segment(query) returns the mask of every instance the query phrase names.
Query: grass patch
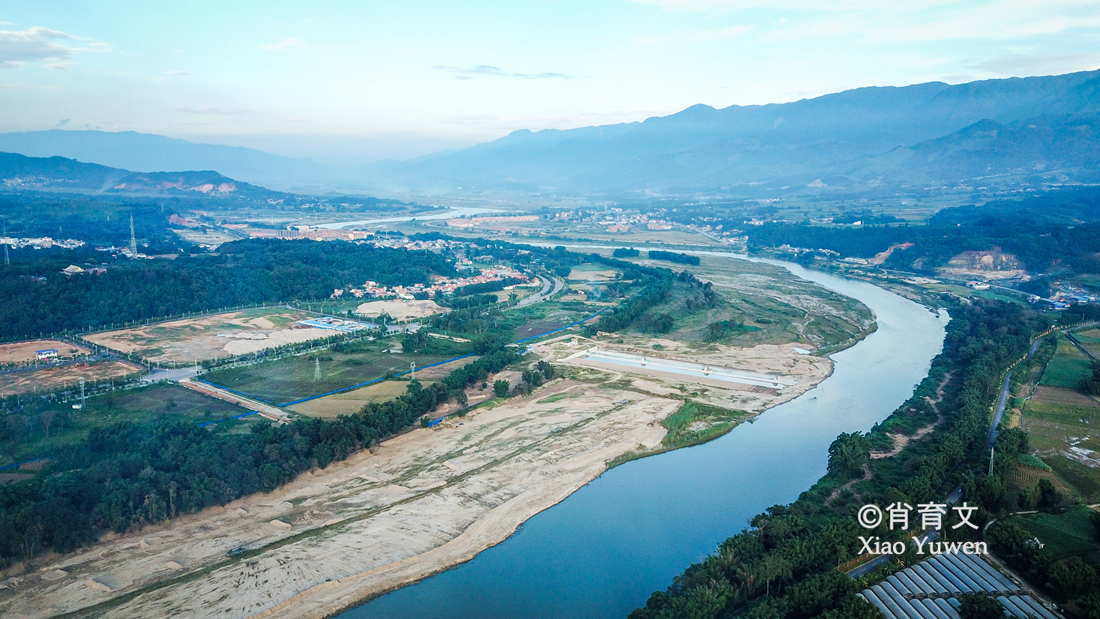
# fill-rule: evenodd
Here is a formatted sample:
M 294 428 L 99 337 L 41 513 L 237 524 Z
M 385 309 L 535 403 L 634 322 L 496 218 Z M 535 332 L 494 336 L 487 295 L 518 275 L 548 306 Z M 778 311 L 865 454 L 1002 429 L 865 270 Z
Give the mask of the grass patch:
M 382 352 L 394 343 L 390 340 L 370 341 L 335 347 L 317 354 L 297 356 L 243 367 L 212 371 L 202 377 L 209 382 L 275 403 L 284 403 L 340 389 L 407 371 L 413 362 L 420 368 L 465 354 L 472 350 L 468 344 L 432 338 L 433 352 L 422 354 L 388 353 Z M 320 379 L 316 378 L 318 362 L 320 367 Z
M 1100 501 L 1100 483 L 1097 479 L 1097 471 L 1077 462 L 1060 455 L 1053 455 L 1042 458 L 1044 462 L 1052 468 L 1056 474 L 1079 493 L 1083 501 L 1091 503 Z
M 1052 471 L 1051 467 L 1037 457 L 1030 454 L 1020 454 L 1018 457 L 1018 463 L 1022 466 L 1041 469 L 1047 471 Z
M 748 417 L 748 413 L 719 407 L 688 400 L 674 413 L 661 422 L 668 432 L 662 443 L 666 447 L 672 449 L 706 442 L 724 434 Z
M 1039 539 L 1045 546 L 1042 553 L 1049 554 L 1054 560 L 1068 556 L 1094 554 L 1100 551 L 1100 545 L 1096 541 L 1096 531 L 1089 519 L 1093 510 L 1085 506 L 1078 505 L 1067 508 L 1062 514 L 1037 513 L 1014 516 L 1011 520 Z
M 1063 340 L 1058 343 L 1058 347 L 1055 355 L 1047 365 L 1040 384 L 1044 385 L 1069 389 L 1077 389 L 1083 379 L 1091 376 L 1091 361 L 1069 341 Z

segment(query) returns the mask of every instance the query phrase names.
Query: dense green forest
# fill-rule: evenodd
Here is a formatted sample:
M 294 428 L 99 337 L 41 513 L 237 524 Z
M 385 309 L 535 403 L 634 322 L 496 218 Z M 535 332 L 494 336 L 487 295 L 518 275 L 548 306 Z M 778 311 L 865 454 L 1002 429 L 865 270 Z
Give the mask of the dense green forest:
M 648 250 L 648 257 L 651 259 L 668 261 L 682 264 L 695 265 L 700 265 L 700 257 L 682 253 L 659 250 Z
M 70 330 L 80 330 L 184 313 L 258 303 L 329 298 L 335 288 L 346 288 L 372 279 L 386 285 L 428 283 L 430 274 L 454 275 L 453 263 L 440 255 L 427 251 L 381 248 L 363 244 L 253 239 L 224 244 L 217 254 L 182 255 L 173 260 L 116 261 L 109 264 L 106 273 L 67 276 L 60 271 L 71 263 L 74 252 L 54 252 L 35 259 L 15 260 L 10 267 L 0 268 L 0 297 L 6 301 L 0 308 L 0 339 L 17 339 Z
M 95 541 L 104 530 L 123 531 L 228 502 L 255 492 L 273 490 L 313 466 L 326 467 L 333 461 L 345 459 L 350 453 L 406 429 L 424 415 L 452 397 L 465 402 L 464 389 L 520 360 L 521 352 L 502 347 L 449 373 L 442 381 L 426 386 L 411 380 L 404 395 L 390 401 L 368 404 L 360 412 L 333 420 L 301 419 L 286 425 L 255 423 L 252 433 L 236 433 L 226 424 L 203 427 L 190 422 L 157 421 L 151 429 L 124 423 L 92 431 L 85 440 L 54 453 L 46 470 L 33 479 L 0 485 L 0 566 L 48 550 L 67 552 Z M 554 371 L 540 365 L 537 372 L 524 372 L 524 377 L 539 384 Z
M 750 528 L 722 542 L 715 554 L 685 570 L 666 591 L 655 592 L 644 607 L 632 612 L 631 619 L 726 617 L 802 619 L 813 617 L 878 617 L 879 611 L 855 595 L 861 585 L 835 568 L 859 555 L 858 535 L 868 533 L 858 525 L 854 514 L 859 505 L 941 501 L 958 484 L 963 484 L 966 501 L 986 505 L 986 489 L 999 481 L 973 469 L 980 462 L 989 422 L 990 405 L 999 393 L 1001 371 L 1027 351 L 1032 335 L 1044 329 L 1046 323 L 1029 310 L 1013 304 L 979 301 L 972 305 L 953 307 L 944 350 L 934 361 L 928 376 L 907 402 L 868 434 L 842 434 L 830 449 L 829 474 L 791 505 L 777 505 L 752 519 Z M 870 460 L 869 453 L 874 446 L 892 442 L 884 433 L 897 427 L 926 422 L 931 413 L 925 400 L 949 374 L 940 408 L 946 419 L 943 427 L 892 458 Z M 1005 461 L 1017 458 L 1020 431 L 1002 433 L 997 447 Z M 833 491 L 861 475 L 865 464 L 872 472 L 872 478 L 859 484 L 860 498 L 840 492 L 838 501 L 828 499 Z M 902 531 L 889 531 L 883 524 L 873 532 L 885 539 L 900 539 Z M 970 528 L 946 529 L 948 536 L 962 540 Z M 982 524 L 991 516 L 984 508 L 972 521 Z

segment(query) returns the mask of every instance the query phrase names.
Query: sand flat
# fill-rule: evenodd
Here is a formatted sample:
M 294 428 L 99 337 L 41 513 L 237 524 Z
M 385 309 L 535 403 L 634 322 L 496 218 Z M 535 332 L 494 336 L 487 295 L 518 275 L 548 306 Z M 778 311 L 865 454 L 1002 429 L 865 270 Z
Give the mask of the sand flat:
M 324 469 L 306 473 L 269 495 L 258 495 L 106 541 L 50 564 L 72 576 L 55 582 L 41 581 L 0 591 L 0 616 L 46 617 L 108 602 L 96 611 L 102 617 L 164 616 L 275 617 L 324 618 L 375 594 L 414 582 L 467 560 L 510 536 L 524 521 L 564 499 L 604 471 L 608 461 L 634 450 L 658 448 L 666 432 L 660 422 L 683 404 L 680 399 L 620 388 L 623 373 L 584 368 L 585 380 L 557 380 L 528 397 L 514 399 L 426 429 L 417 428 Z M 795 396 L 827 376 L 832 366 L 826 359 L 803 357 L 802 367 L 794 361 L 798 355 L 787 348 L 786 358 L 777 350 L 743 351 L 739 361 L 754 369 L 782 368 L 798 378 L 798 386 L 775 395 L 751 394 L 757 411 Z M 538 346 L 538 353 L 551 360 L 578 352 L 565 340 Z M 714 389 L 705 399 L 727 401 L 744 393 Z M 227 558 L 226 552 L 242 547 L 254 551 L 246 560 Z M 680 391 L 660 377 L 637 377 L 669 391 Z M 722 351 L 715 356 L 728 358 L 735 351 Z M 136 547 L 136 540 L 148 540 L 145 548 Z M 92 580 L 110 587 L 88 587 Z M 184 567 L 165 569 L 169 561 Z

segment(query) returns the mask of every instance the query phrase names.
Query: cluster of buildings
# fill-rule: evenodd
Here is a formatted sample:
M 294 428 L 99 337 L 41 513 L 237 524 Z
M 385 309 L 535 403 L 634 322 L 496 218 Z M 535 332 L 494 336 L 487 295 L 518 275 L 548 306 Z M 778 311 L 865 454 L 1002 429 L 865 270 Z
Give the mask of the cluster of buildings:
M 458 288 L 469 285 L 500 281 L 507 279 L 518 279 L 525 283 L 530 281 L 528 276 L 519 271 L 507 266 L 495 266 L 481 269 L 478 275 L 466 277 L 448 278 L 433 276 L 431 284 L 426 285 L 417 283 L 411 286 L 399 286 L 387 287 L 373 281 L 367 281 L 362 288 L 353 288 L 346 291 L 358 298 L 368 297 L 381 299 L 394 298 L 412 300 L 417 296 L 432 295 L 438 291 L 447 294 L 452 293 Z M 340 297 L 346 292 L 341 289 L 335 289 L 332 297 Z
M 50 237 L 30 238 L 6 237 L 0 237 L 0 244 L 7 245 L 14 249 L 29 247 L 36 249 L 50 248 L 57 247 L 67 249 L 74 249 L 85 245 L 84 241 L 72 239 L 54 239 Z
M 1075 305 L 1080 305 L 1100 303 L 1100 297 L 1091 294 L 1083 288 L 1066 284 L 1055 284 L 1061 287 L 1052 294 L 1050 298 L 1045 298 L 1035 295 L 1029 296 L 1028 301 L 1032 303 L 1039 303 L 1047 305 L 1056 310 L 1063 310 Z

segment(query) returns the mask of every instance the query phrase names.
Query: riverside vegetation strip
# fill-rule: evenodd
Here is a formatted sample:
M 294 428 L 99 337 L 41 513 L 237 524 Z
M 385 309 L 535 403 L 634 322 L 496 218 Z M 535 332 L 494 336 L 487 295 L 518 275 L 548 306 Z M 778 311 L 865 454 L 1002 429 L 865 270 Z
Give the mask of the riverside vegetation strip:
M 685 570 L 668 590 L 653 593 L 646 605 L 630 614 L 632 619 L 739 616 L 756 618 L 877 617 L 879 612 L 856 595 L 862 584 L 837 569 L 859 555 L 859 535 L 868 533 L 856 524 L 855 511 L 861 504 L 940 502 L 959 483 L 964 488 L 963 498 L 983 507 L 973 521 L 983 525 L 1015 498 L 1004 486 L 1020 455 L 1028 453 L 1026 434 L 1019 430 L 1003 430 L 997 440 L 993 474 L 985 474 L 984 448 L 992 403 L 997 399 L 1005 368 L 1019 360 L 1029 349 L 1031 337 L 1046 330 L 1049 322 L 1020 305 L 990 301 L 952 307 L 944 349 L 910 400 L 867 434 L 841 434 L 830 450 L 829 473 L 791 505 L 777 505 L 752 519 L 751 528 L 722 542 L 715 554 Z M 1026 551 L 1025 537 L 1015 528 L 991 528 L 990 547 L 1017 565 L 1025 565 L 1044 582 L 1059 572 L 1090 583 L 1097 577 L 1094 568 L 1078 564 L 1043 561 Z M 871 449 L 889 449 L 894 442 L 888 434 L 909 433 L 936 420 L 936 412 L 929 404 L 942 384 L 943 399 L 936 406 L 945 418 L 935 431 L 909 443 L 899 454 L 872 460 Z M 1054 587 L 1059 599 L 1091 605 L 1087 588 Z M 967 526 L 953 531 L 949 520 L 946 535 L 949 541 L 979 541 Z M 903 531 L 889 531 L 872 531 L 885 540 L 901 539 Z M 871 574 L 865 582 L 873 582 L 883 574 Z M 905 555 L 900 560 L 907 564 L 915 558 Z

